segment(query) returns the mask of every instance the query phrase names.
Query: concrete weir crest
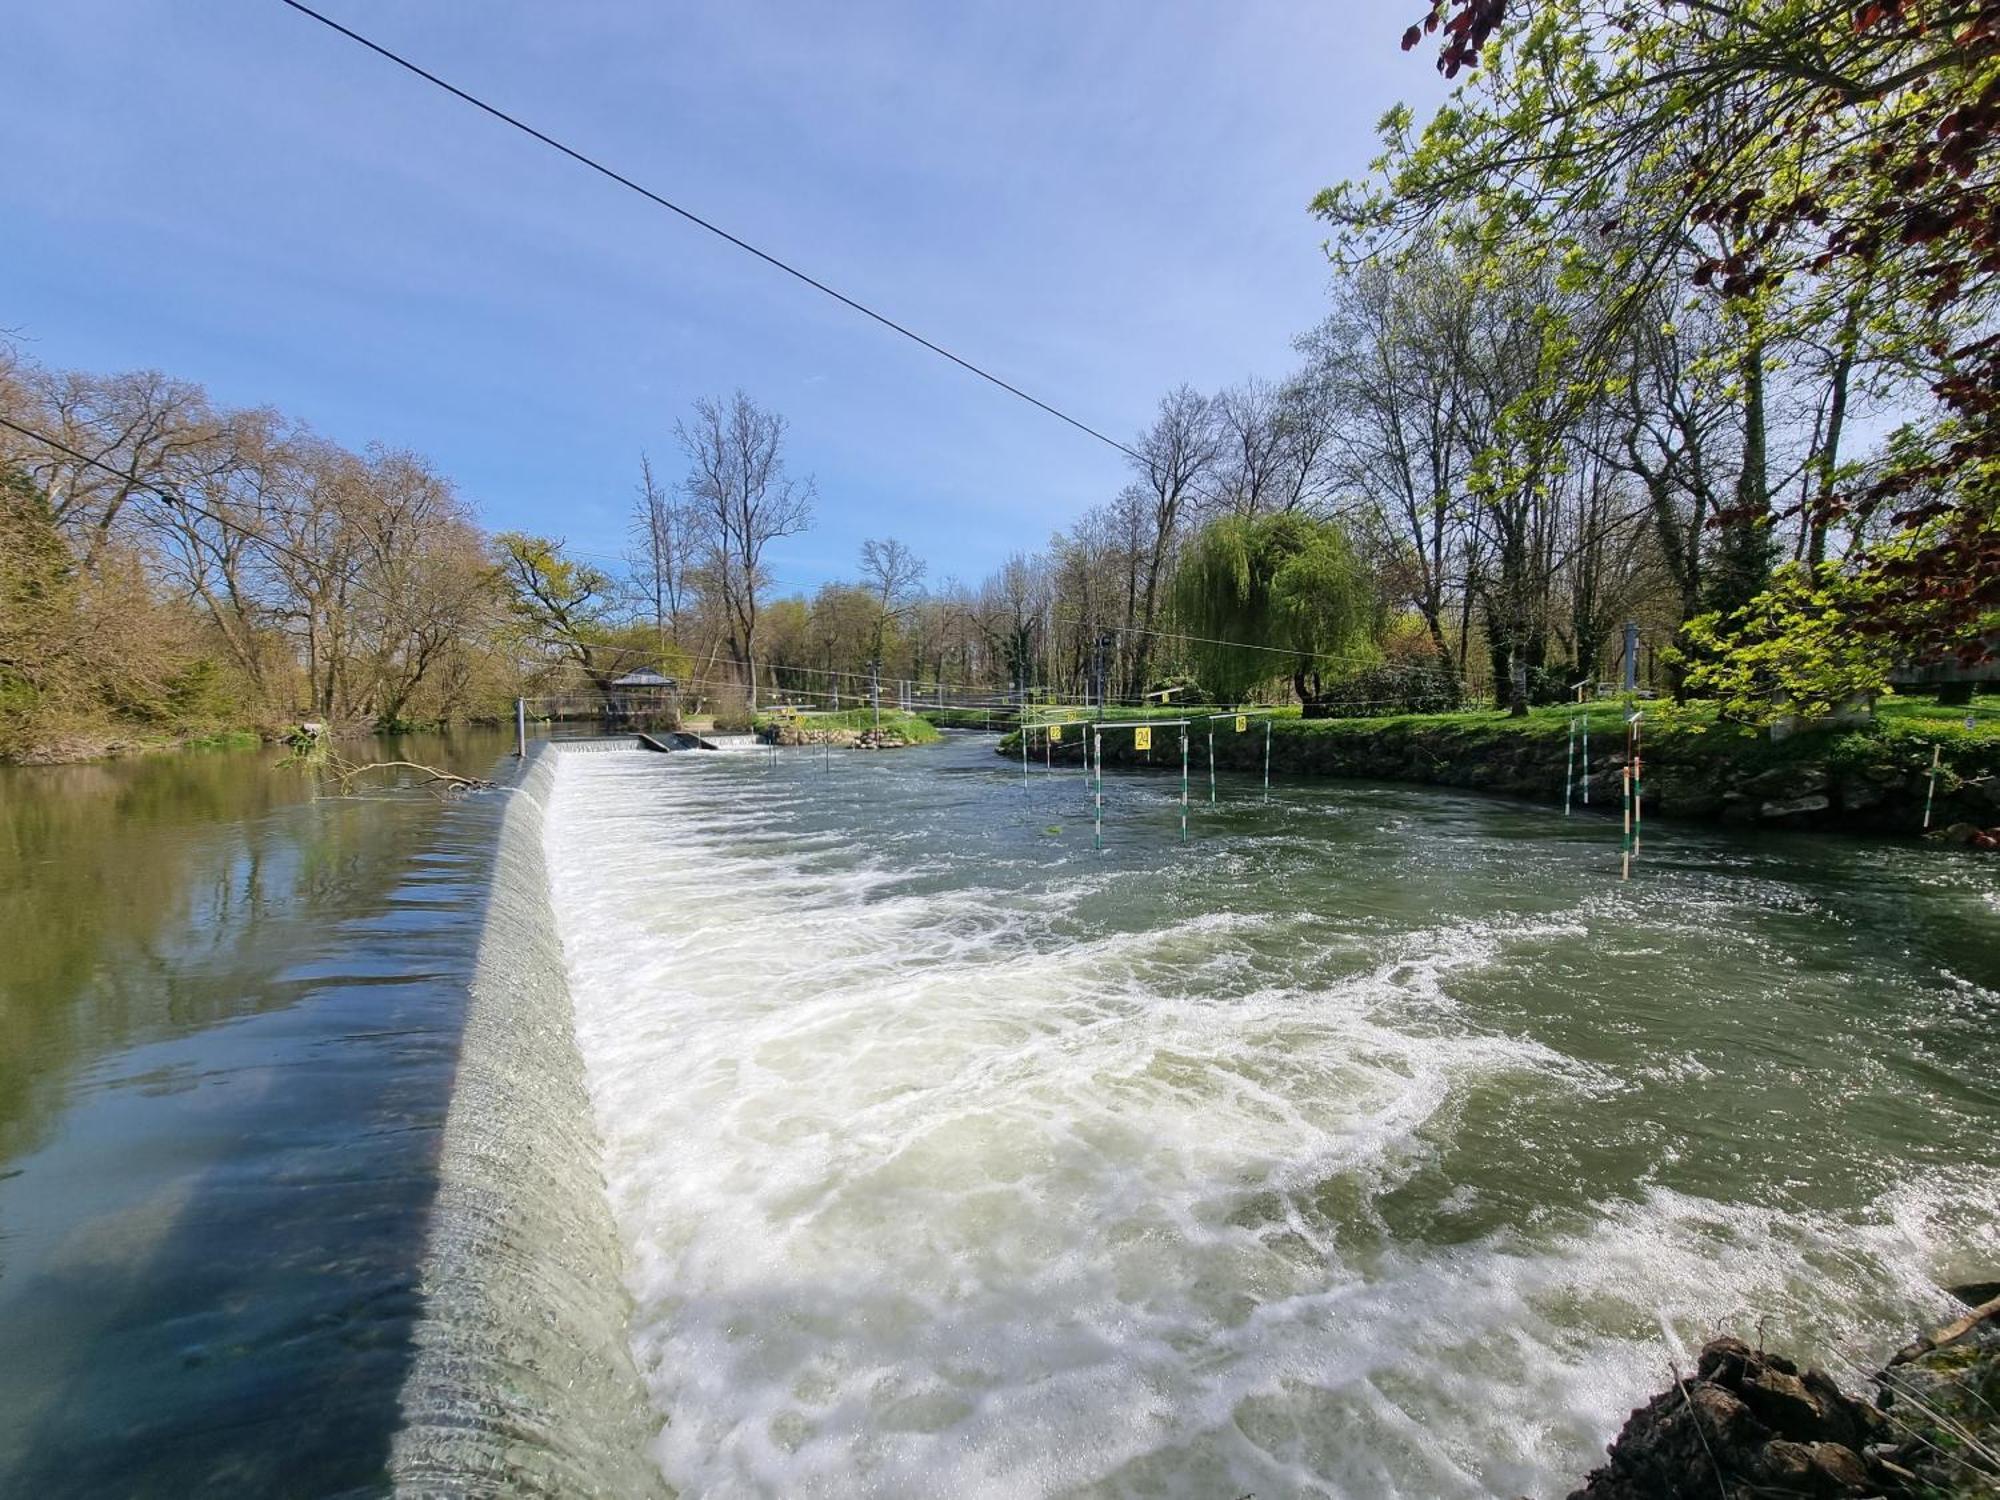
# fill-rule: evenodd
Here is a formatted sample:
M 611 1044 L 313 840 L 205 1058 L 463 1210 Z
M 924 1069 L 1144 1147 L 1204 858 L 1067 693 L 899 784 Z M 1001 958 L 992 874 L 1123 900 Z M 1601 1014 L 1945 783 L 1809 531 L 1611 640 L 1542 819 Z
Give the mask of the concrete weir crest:
M 529 752 L 499 831 L 491 891 L 468 1000 L 456 1079 L 442 1139 L 439 1181 L 420 1284 L 424 1305 L 389 1466 L 398 1496 L 482 1495 L 645 1496 L 669 1493 L 647 1450 L 660 1424 L 647 1402 L 627 1342 L 630 1306 L 622 1279 L 621 1250 L 603 1190 L 601 1153 L 574 1034 L 571 996 L 550 900 L 544 854 L 544 815 L 559 753 L 545 744 Z

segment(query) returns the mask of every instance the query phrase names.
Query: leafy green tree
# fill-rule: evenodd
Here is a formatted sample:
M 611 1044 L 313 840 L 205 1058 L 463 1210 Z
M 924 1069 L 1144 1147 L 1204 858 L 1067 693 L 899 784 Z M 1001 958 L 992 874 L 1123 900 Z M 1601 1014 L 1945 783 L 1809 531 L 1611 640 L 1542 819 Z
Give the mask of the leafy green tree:
M 1174 577 L 1173 604 L 1190 637 L 1188 653 L 1204 686 L 1224 700 L 1238 700 L 1287 678 L 1309 717 L 1323 715 L 1328 681 L 1370 651 L 1377 607 L 1376 590 L 1342 529 L 1334 522 L 1287 512 L 1255 517 L 1231 516 L 1211 522 L 1191 542 Z
M 2000 288 L 2000 0 L 1733 0 L 1720 4 L 1633 6 L 1625 0 L 1435 0 L 1403 39 L 1408 49 L 1435 35 L 1441 72 L 1467 80 L 1421 132 L 1404 109 L 1387 115 L 1377 179 L 1331 190 L 1316 201 L 1345 254 L 1370 253 L 1449 226 L 1522 259 L 1542 259 L 1603 288 L 1605 344 L 1651 317 L 1660 290 L 1715 296 L 1744 333 L 1735 351 L 1743 444 L 1735 501 L 1712 520 L 1726 532 L 1723 575 L 1706 597 L 1741 608 L 1758 584 L 1773 489 L 1765 474 L 1764 379 L 1792 351 L 1831 341 L 1826 419 L 1807 465 L 1816 478 L 1795 504 L 1809 561 L 1826 556 L 1826 530 L 1840 522 L 1855 537 L 1853 627 L 1898 638 L 1905 656 L 1984 655 L 1979 623 L 2000 605 L 2000 338 L 1992 329 Z M 1928 385 L 1936 405 L 1900 442 L 1893 462 L 1856 476 L 1837 457 L 1849 390 L 1873 371 Z
M 1788 564 L 1774 571 L 1770 588 L 1730 614 L 1708 613 L 1686 623 L 1687 642 L 1701 657 L 1687 674 L 1690 687 L 1699 694 L 1717 699 L 1724 716 L 1760 726 L 1793 716 L 1809 719 L 1825 716 L 1857 696 L 1885 690 L 1896 653 L 1887 638 L 1859 630 L 1856 622 L 1871 610 L 1875 586 L 1832 565 Z
M 530 648 L 580 672 L 600 693 L 610 694 L 612 681 L 634 662 L 632 650 L 617 640 L 612 611 L 615 584 L 605 572 L 565 555 L 563 541 L 507 531 L 494 537 L 493 547 L 506 594 L 507 609 Z

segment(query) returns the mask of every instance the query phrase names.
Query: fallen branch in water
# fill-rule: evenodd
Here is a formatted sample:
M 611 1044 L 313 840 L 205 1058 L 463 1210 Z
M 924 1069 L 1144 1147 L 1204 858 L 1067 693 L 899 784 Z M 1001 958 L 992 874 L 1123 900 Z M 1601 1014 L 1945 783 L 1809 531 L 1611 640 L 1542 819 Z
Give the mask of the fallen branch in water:
M 492 790 L 498 785 L 493 781 L 446 771 L 426 764 L 402 760 L 381 761 L 357 764 L 331 754 L 324 763 L 325 775 L 336 784 L 343 795 L 350 793 L 356 781 L 373 772 L 405 770 L 420 773 L 424 779 L 418 785 L 439 795 L 452 796 L 474 791 Z
M 427 764 L 398 759 L 363 763 L 352 762 L 335 751 L 325 725 L 305 722 L 284 737 L 291 752 L 278 764 L 282 768 L 298 768 L 337 788 L 341 795 L 350 795 L 357 781 L 373 772 L 413 771 L 424 777 L 418 787 L 435 795 L 447 797 L 497 789 L 497 782 L 443 770 Z

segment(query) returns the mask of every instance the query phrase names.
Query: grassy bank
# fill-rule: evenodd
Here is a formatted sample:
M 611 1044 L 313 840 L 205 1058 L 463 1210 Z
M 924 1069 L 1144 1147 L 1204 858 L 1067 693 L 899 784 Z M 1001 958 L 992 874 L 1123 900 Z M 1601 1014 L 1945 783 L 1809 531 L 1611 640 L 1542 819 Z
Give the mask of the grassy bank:
M 878 726 L 877 713 L 871 708 L 836 712 L 815 712 L 789 716 L 759 714 L 755 720 L 756 731 L 761 735 L 788 725 L 795 728 L 811 743 L 815 735 L 857 735 L 875 730 Z M 879 714 L 879 727 L 884 737 L 896 737 L 909 744 L 935 744 L 941 737 L 937 728 L 924 716 L 884 708 Z
M 976 730 L 1010 730 L 1017 722 L 1017 711 L 1012 708 L 928 708 L 919 706 L 912 711 L 934 726 L 940 728 Z
M 1648 816 L 1914 833 L 1919 829 L 1934 748 L 1941 763 L 1932 825 L 2000 823 L 2000 710 L 1987 701 L 1972 709 L 1942 707 L 1929 698 L 1882 699 L 1874 719 L 1850 728 L 1807 728 L 1780 740 L 1718 720 L 1712 705 L 1641 704 L 1642 766 Z M 1579 802 L 1584 788 L 1582 730 L 1589 728 L 1588 787 L 1593 808 L 1617 809 L 1625 760 L 1625 709 L 1616 703 L 1543 707 L 1520 719 L 1490 711 L 1371 718 L 1306 720 L 1293 715 L 1272 715 L 1270 762 L 1274 775 L 1309 775 L 1433 783 L 1560 803 L 1572 773 Z M 1216 762 L 1221 769 L 1250 772 L 1263 768 L 1265 734 L 1254 717 L 1243 734 L 1227 719 L 1215 723 Z M 1179 766 L 1178 729 L 1156 730 L 1151 752 L 1137 751 L 1131 730 L 1109 732 L 1104 741 L 1107 764 Z M 1208 726 L 1197 721 L 1192 730 L 1192 760 L 1206 767 Z M 1066 740 L 1055 748 L 1057 759 L 1080 760 L 1082 749 Z M 1008 735 L 1000 751 L 1019 755 L 1019 737 Z M 1042 737 L 1031 729 L 1035 754 L 1042 751 Z

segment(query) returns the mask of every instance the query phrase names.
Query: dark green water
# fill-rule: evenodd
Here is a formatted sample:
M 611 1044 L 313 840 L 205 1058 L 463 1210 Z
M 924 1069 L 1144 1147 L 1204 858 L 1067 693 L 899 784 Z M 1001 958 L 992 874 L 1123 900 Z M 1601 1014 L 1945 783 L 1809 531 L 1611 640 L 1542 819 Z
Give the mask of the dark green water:
M 499 798 L 445 805 L 421 796 L 318 797 L 271 752 L 158 757 L 104 765 L 0 770 L 0 1254 L 0 1495 L 333 1494 L 380 1486 L 416 1304 L 413 1288 Z M 508 745 L 503 733 L 400 742 L 397 752 L 484 775 Z
M 1936 1279 L 1994 1274 L 2000 1251 L 2000 863 L 1913 845 L 1655 826 L 1632 882 L 1621 885 L 1612 821 L 1433 788 L 1325 782 L 1274 787 L 1230 777 L 1179 838 L 1178 776 L 1110 775 L 1105 852 L 1094 854 L 1083 778 L 1009 765 L 982 739 L 875 757 L 565 755 L 550 803 L 547 844 L 582 1045 L 637 1303 L 634 1347 L 662 1424 L 655 1454 L 683 1494 L 1510 1498 L 1567 1494 L 1626 1416 L 1718 1329 L 1757 1335 L 1851 1375 L 1947 1310 Z
M 2000 1252 L 2000 866 L 1972 855 L 1879 843 L 1657 827 L 1633 883 L 1619 885 L 1609 822 L 1415 786 L 1223 784 L 1184 846 L 1168 777 L 1113 775 L 1105 853 L 1094 853 L 1081 778 L 1020 774 L 979 738 L 889 756 L 565 754 L 544 782 L 554 902 L 635 1317 L 631 1343 L 660 1424 L 650 1457 L 685 1494 L 1509 1496 L 1562 1493 L 1686 1344 L 1769 1317 L 1774 1341 L 1830 1361 L 1876 1358 L 1940 1308 L 1937 1279 L 1992 1273 Z M 428 1211 L 503 798 L 314 797 L 265 753 L 0 774 L 0 1496 L 380 1493 L 412 1357 Z M 487 772 L 508 746 L 503 734 L 404 747 L 414 757 Z M 537 1153 L 553 1121 L 508 1117 L 505 1148 Z M 548 1306 L 514 1311 L 546 1339 Z

